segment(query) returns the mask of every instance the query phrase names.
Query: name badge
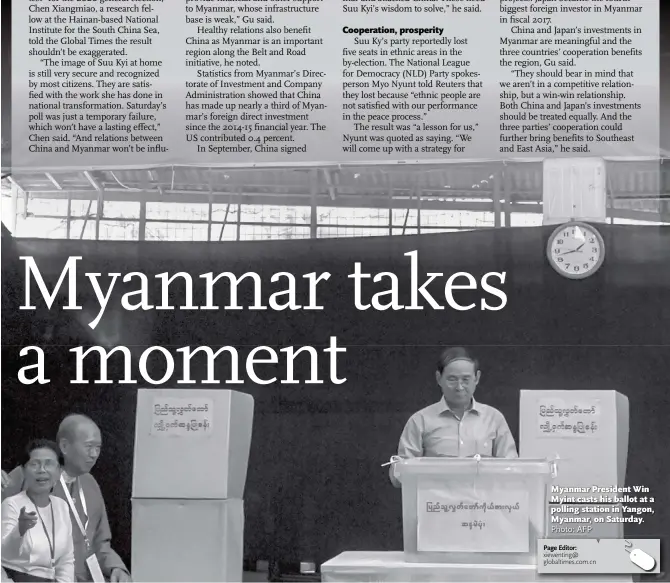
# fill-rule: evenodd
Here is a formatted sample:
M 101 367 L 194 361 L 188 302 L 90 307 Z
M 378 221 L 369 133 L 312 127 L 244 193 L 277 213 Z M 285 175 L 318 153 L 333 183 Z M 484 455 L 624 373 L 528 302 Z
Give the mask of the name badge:
M 94 583 L 104 583 L 105 580 L 103 575 L 96 555 L 94 553 L 86 559 L 86 563 L 91 574 Z

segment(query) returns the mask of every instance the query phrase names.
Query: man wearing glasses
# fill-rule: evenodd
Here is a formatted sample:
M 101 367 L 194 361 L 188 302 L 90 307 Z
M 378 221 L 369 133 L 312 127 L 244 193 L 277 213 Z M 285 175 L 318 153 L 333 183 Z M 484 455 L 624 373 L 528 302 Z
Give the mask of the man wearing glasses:
M 397 458 L 430 457 L 471 457 L 478 454 L 483 457 L 518 458 L 513 436 L 502 413 L 493 407 L 475 401 L 474 394 L 481 375 L 478 360 L 465 348 L 456 347 L 445 350 L 438 361 L 435 377 L 443 396 L 440 401 L 417 412 L 408 421 L 400 438 Z M 392 463 L 390 475 L 393 484 L 400 488 L 400 484 L 394 472 Z

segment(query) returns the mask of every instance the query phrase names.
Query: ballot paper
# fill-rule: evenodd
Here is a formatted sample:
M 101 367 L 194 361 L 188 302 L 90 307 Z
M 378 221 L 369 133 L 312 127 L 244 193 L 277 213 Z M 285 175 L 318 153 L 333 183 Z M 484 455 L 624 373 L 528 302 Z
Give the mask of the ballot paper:
M 498 485 L 492 480 L 481 481 L 463 480 L 441 485 L 419 486 L 417 503 L 418 515 L 417 550 L 421 552 L 486 552 L 529 553 L 530 535 L 528 492 L 519 485 Z

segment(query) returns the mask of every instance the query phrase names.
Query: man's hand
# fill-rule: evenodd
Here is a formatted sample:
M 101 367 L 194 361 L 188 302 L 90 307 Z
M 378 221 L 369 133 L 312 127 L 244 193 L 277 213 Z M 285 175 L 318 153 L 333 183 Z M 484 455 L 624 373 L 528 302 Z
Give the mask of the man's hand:
M 118 568 L 114 568 L 111 573 L 110 579 L 111 583 L 128 583 L 133 581 L 130 575 L 122 569 Z
M 20 536 L 24 536 L 27 531 L 34 527 L 37 522 L 37 516 L 35 512 L 26 512 L 25 507 L 22 507 L 18 520 L 19 532 Z

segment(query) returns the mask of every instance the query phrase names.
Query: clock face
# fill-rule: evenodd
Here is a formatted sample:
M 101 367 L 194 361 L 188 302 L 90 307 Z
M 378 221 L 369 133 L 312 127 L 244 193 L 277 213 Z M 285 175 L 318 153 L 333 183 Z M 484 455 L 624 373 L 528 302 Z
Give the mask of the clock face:
M 605 249 L 603 238 L 595 228 L 583 223 L 568 223 L 556 229 L 549 238 L 547 249 L 547 256 L 553 268 L 563 276 L 573 279 L 580 279 L 590 276 L 600 268 L 604 259 Z

